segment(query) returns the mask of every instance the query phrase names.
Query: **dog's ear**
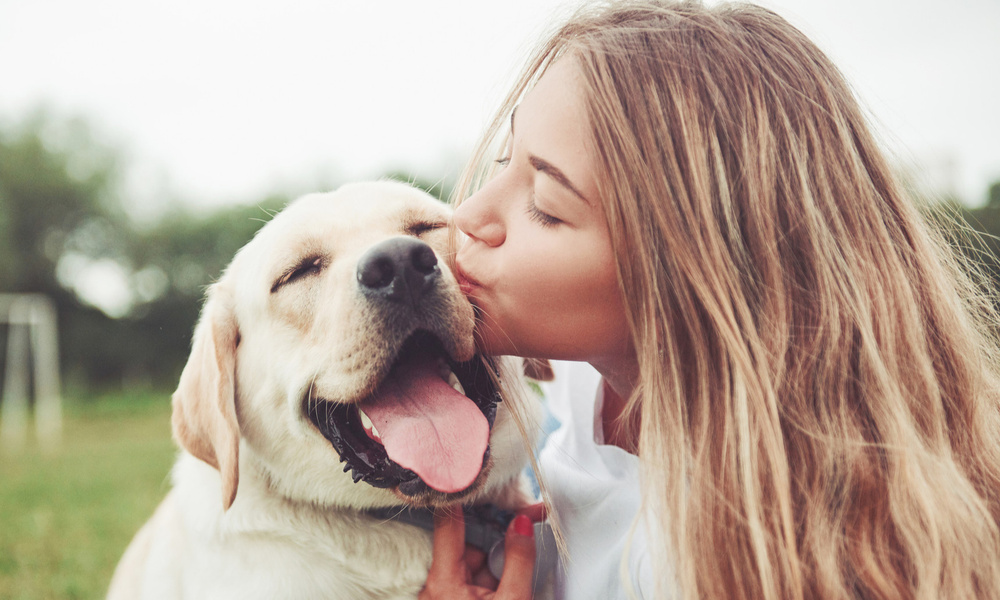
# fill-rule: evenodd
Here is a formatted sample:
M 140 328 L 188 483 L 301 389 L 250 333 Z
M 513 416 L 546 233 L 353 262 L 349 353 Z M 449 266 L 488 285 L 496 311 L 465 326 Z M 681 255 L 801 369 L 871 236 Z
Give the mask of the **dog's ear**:
M 523 358 L 523 370 L 525 375 L 529 378 L 538 381 L 552 381 L 554 378 L 554 372 L 551 364 L 548 359 L 527 358 Z
M 210 290 L 199 322 L 195 329 L 191 355 L 182 372 L 178 388 L 172 398 L 172 424 L 174 437 L 181 446 L 191 454 L 219 470 L 222 480 L 223 507 L 228 510 L 235 498 L 238 484 L 239 429 L 235 405 L 235 384 L 236 350 L 240 339 L 231 300 L 225 290 L 214 284 Z

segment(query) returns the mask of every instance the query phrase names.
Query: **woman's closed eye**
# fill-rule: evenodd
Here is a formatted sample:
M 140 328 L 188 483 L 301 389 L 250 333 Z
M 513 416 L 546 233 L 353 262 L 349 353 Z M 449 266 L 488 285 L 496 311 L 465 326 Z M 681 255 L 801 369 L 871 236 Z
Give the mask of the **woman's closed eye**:
M 545 227 L 551 227 L 563 223 L 563 221 L 539 209 L 536 204 L 532 195 L 527 207 L 527 215 L 534 221 Z M 495 160 L 494 163 L 501 167 L 505 167 L 509 165 L 512 157 L 508 156 Z
M 530 218 L 544 227 L 552 227 L 562 223 L 563 221 L 551 215 L 540 210 L 532 197 L 527 206 L 527 213 Z

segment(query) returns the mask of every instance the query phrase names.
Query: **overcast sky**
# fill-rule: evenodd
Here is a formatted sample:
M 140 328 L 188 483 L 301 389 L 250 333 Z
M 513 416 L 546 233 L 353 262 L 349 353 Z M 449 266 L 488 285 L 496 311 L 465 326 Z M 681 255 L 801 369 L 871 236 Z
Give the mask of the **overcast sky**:
M 270 191 L 303 191 L 341 181 L 377 176 L 389 169 L 403 169 L 429 179 L 454 176 L 529 47 L 572 2 L 549 0 L 430 0 L 426 1 L 296 0 L 262 2 L 227 0 L 0 0 L 0 125 L 15 122 L 41 104 L 61 116 L 84 116 L 95 124 L 99 139 L 123 149 L 128 161 L 130 200 L 137 206 L 157 206 L 173 196 L 204 205 L 254 201 Z M 930 184 L 957 192 L 969 205 L 982 203 L 988 183 L 1000 179 L 1000 0 L 835 0 L 776 0 L 764 2 L 809 34 L 847 74 L 895 152 L 919 163 Z

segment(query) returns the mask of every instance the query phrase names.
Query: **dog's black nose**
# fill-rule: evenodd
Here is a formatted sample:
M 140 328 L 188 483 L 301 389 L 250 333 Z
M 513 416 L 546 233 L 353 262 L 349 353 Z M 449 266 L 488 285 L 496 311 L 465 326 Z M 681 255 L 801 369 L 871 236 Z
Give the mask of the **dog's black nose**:
M 414 238 L 401 236 L 380 242 L 368 250 L 360 259 L 357 269 L 357 278 L 362 288 L 366 293 L 385 298 L 391 301 L 416 305 L 427 290 L 433 286 L 440 273 L 435 253 L 426 243 Z

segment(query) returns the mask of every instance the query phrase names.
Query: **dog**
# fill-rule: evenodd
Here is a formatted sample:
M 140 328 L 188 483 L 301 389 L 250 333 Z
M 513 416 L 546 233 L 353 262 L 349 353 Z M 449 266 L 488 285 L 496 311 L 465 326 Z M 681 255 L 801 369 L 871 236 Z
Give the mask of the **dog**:
M 425 583 L 432 552 L 432 533 L 408 524 L 374 517 L 367 511 L 375 508 L 490 503 L 512 511 L 530 501 L 522 473 L 529 453 L 512 415 L 511 404 L 529 398 L 510 364 L 492 364 L 507 376 L 490 377 L 491 360 L 476 354 L 474 339 L 475 311 L 462 294 L 447 261 L 449 208 L 424 193 L 403 183 L 382 181 L 348 184 L 331 193 L 305 195 L 277 214 L 238 252 L 218 281 L 210 286 L 193 337 L 192 350 L 172 399 L 172 429 L 181 451 L 172 472 L 172 489 L 126 550 L 112 578 L 108 599 L 306 599 L 415 598 Z M 529 420 L 537 416 L 536 403 L 525 400 L 519 405 Z

